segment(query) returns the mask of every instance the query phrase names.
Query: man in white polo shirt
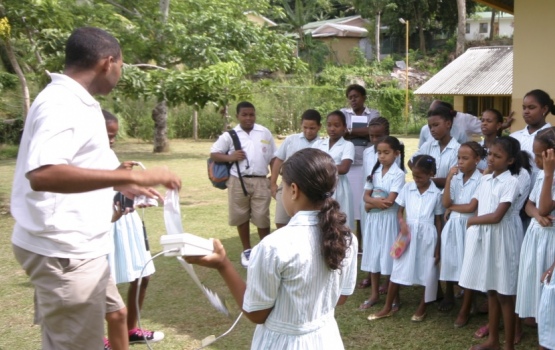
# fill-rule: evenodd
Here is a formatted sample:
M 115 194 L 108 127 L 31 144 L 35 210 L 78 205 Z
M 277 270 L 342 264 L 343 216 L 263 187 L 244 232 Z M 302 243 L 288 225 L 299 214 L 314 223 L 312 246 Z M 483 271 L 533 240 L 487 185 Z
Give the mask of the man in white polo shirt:
M 115 37 L 98 28 L 86 27 L 76 29 L 67 40 L 64 74 L 51 74 L 52 81 L 35 99 L 27 117 L 17 160 L 11 200 L 11 210 L 16 222 L 12 237 L 14 255 L 28 275 L 35 288 L 35 321 L 42 327 L 42 349 L 71 350 L 102 349 L 107 291 L 115 287 L 110 285 L 107 255 L 110 249 L 109 232 L 112 213 L 112 200 L 114 188 L 131 196 L 139 194 L 151 195 L 143 186 L 163 185 L 169 188 L 180 188 L 180 178 L 163 168 L 140 172 L 112 168 L 116 157 L 110 149 L 104 119 L 99 104 L 92 95 L 107 95 L 120 79 L 123 60 L 120 47 Z
M 270 212 L 269 207 L 272 197 L 270 187 L 270 181 L 267 177 L 269 170 L 274 160 L 275 144 L 271 132 L 266 128 L 256 123 L 256 114 L 255 107 L 249 102 L 241 102 L 236 107 L 237 117 L 239 124 L 234 129 L 240 141 L 242 149 L 236 150 L 229 132 L 223 133 L 212 146 L 210 156 L 214 161 L 234 163 L 230 169 L 230 177 L 227 182 L 228 192 L 228 209 L 229 215 L 228 222 L 230 226 L 236 226 L 240 237 L 243 248 L 241 255 L 241 264 L 247 269 L 251 250 L 249 220 L 257 227 L 260 240 L 270 233 Z M 238 163 L 246 193 L 245 194 L 234 161 Z

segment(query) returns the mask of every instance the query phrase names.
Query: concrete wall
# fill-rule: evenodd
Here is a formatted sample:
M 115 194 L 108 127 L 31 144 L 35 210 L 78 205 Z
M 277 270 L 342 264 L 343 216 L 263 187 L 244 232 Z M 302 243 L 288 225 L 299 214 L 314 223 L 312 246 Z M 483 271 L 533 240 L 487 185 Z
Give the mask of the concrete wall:
M 555 98 L 555 70 L 552 64 L 555 54 L 555 46 L 553 42 L 555 35 L 555 26 L 553 20 L 555 13 L 555 0 L 515 0 L 515 9 L 514 13 L 515 21 L 514 44 L 514 68 L 512 108 L 515 112 L 516 121 L 510 130 L 522 129 L 525 125 L 522 116 L 522 106 L 523 96 L 529 91 L 535 89 L 541 89 L 549 93 L 551 97 Z M 555 116 L 548 115 L 547 121 L 555 125 Z

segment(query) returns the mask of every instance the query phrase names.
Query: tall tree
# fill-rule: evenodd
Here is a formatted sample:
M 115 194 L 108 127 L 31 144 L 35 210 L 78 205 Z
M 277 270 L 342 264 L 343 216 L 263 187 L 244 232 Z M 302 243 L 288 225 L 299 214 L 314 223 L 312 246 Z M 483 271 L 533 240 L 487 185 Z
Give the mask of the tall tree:
M 465 40 L 466 26 L 466 0 L 457 0 L 457 16 L 458 20 L 457 29 L 457 34 L 456 49 L 455 56 L 458 57 L 464 53 L 466 38 Z

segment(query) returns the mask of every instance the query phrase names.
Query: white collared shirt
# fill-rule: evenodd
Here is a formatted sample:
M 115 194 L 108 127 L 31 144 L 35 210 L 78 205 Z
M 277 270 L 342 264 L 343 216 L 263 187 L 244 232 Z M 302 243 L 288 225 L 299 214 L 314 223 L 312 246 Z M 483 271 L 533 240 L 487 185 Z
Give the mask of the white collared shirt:
M 441 192 L 433 182 L 432 180 L 428 188 L 424 193 L 420 193 L 415 182 L 407 183 L 400 192 L 395 201 L 400 206 L 405 208 L 406 218 L 407 222 L 419 221 L 434 224 L 435 220 L 435 215 L 442 215 L 444 211 L 441 200 Z
M 450 186 L 450 198 L 453 204 L 466 204 L 470 203 L 475 191 L 479 184 L 482 175 L 477 168 L 465 184 L 463 181 L 464 173 L 460 172 L 451 179 Z
M 481 126 L 481 120 L 475 116 L 466 113 L 458 112 L 453 120 L 453 124 L 450 132 L 451 136 L 457 140 L 461 144 L 469 141 L 472 135 L 482 135 Z M 421 130 L 419 140 L 419 148 L 425 143 L 429 141 L 434 140 L 430 132 L 428 125 L 424 125 Z
M 329 154 L 333 159 L 336 165 L 340 165 L 343 160 L 348 159 L 353 160 L 354 158 L 355 148 L 352 142 L 348 141 L 341 137 L 330 149 L 329 144 L 329 138 L 317 140 L 312 146 L 312 148 L 317 148 Z
M 253 129 L 248 133 L 243 130 L 239 124 L 234 128 L 240 141 L 242 149 L 246 154 L 247 159 L 239 161 L 240 170 L 242 175 L 261 176 L 267 176 L 269 172 L 269 165 L 274 156 L 276 149 L 273 137 L 270 131 L 266 128 L 258 124 L 254 124 Z M 211 153 L 232 154 L 235 150 L 232 139 L 229 133 L 225 131 L 211 147 Z M 234 164 L 230 169 L 230 175 L 238 177 L 237 169 Z
M 375 188 L 380 188 L 387 191 L 389 193 L 394 192 L 398 194 L 404 186 L 405 182 L 405 175 L 404 171 L 400 169 L 396 163 L 394 162 L 386 174 L 382 176 L 383 169 L 383 165 L 380 164 L 373 176 L 372 182 L 366 181 L 365 182 L 364 190 L 372 190 Z
M 12 243 L 34 253 L 51 257 L 88 259 L 108 254 L 110 249 L 109 231 L 111 223 L 113 189 L 109 188 L 81 193 L 66 194 L 47 192 L 33 191 L 25 174 L 46 165 L 69 165 L 82 168 L 112 170 L 117 163 L 117 159 L 110 148 L 104 120 L 99 103 L 86 91 L 84 87 L 66 75 L 51 73 L 52 82 L 37 96 L 32 105 L 27 118 L 17 159 L 11 201 L 11 210 L 16 222 L 12 237 Z
M 499 204 L 509 202 L 513 205 L 518 197 L 518 179 L 512 176 L 510 170 L 506 170 L 506 171 L 494 178 L 492 174 L 487 174 L 482 177 L 479 185 L 472 198 L 476 198 L 478 201 L 478 216 L 493 213 L 498 208 Z M 506 212 L 511 214 L 511 209 Z
M 310 141 L 305 137 L 304 133 L 300 133 L 291 135 L 287 137 L 276 152 L 274 156 L 284 161 L 288 159 L 292 155 L 298 151 L 305 148 L 310 148 L 319 138 L 317 137 Z
M 451 138 L 450 142 L 449 142 L 441 152 L 440 147 L 438 140 L 433 140 L 424 144 L 411 158 L 412 159 L 418 155 L 428 155 L 432 156 L 435 160 L 436 164 L 436 173 L 435 177 L 440 178 L 446 178 L 450 168 L 456 165 L 458 160 L 458 151 L 461 145 L 454 139 L 456 138 Z

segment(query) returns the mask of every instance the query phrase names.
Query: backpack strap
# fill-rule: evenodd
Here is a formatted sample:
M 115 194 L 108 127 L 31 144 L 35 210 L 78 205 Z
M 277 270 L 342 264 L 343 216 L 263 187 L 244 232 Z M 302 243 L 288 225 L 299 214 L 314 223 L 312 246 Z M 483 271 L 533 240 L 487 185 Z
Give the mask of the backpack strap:
M 230 134 L 235 150 L 241 150 L 241 144 L 237 134 L 235 130 L 232 129 L 227 131 Z M 244 184 L 244 183 L 240 170 L 238 161 L 237 161 L 235 162 L 234 162 L 236 166 L 238 175 L 244 195 L 248 197 L 248 193 Z

